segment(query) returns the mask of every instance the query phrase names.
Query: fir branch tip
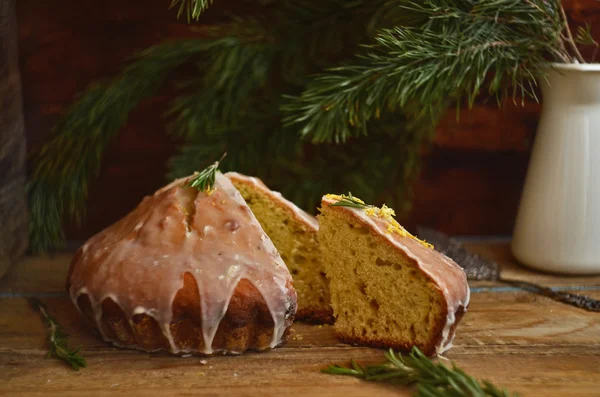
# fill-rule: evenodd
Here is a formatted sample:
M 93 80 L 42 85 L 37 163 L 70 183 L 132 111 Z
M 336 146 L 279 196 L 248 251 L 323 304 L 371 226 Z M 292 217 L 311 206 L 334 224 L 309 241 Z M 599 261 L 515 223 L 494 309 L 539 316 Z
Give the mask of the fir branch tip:
M 65 362 L 77 371 L 81 368 L 85 368 L 87 365 L 85 358 L 80 353 L 80 347 L 74 350 L 69 349 L 67 344 L 68 336 L 62 327 L 54 317 L 50 315 L 46 305 L 36 298 L 29 298 L 29 303 L 35 310 L 39 312 L 43 319 L 48 331 L 48 341 L 50 346 L 50 350 L 46 355 L 46 357 L 54 357 Z

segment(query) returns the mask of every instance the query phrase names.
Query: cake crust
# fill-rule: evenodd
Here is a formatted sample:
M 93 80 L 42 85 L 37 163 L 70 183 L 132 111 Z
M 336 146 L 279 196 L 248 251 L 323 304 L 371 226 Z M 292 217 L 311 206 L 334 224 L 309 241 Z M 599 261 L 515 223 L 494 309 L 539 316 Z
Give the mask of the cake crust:
M 66 287 L 75 305 L 89 324 L 106 340 L 118 346 L 149 351 L 167 351 L 174 354 L 192 353 L 205 355 L 230 353 L 235 354 L 249 350 L 263 350 L 275 347 L 284 341 L 296 311 L 296 295 L 291 276 L 277 251 L 240 195 L 227 178 L 218 172 L 214 191 L 207 193 L 184 187 L 187 178 L 175 181 L 144 200 L 137 208 L 121 220 L 93 237 L 79 249 L 71 264 Z
M 371 235 L 391 249 L 401 251 L 411 262 L 435 287 L 435 291 L 441 296 L 446 303 L 441 314 L 435 324 L 433 332 L 435 336 L 428 344 L 420 346 L 422 351 L 429 356 L 443 353 L 451 347 L 458 323 L 462 318 L 468 307 L 470 299 L 470 291 L 465 274 L 461 267 L 448 257 L 436 251 L 429 245 L 405 233 L 397 233 L 387 220 L 382 217 L 368 215 L 365 209 L 342 206 L 331 206 L 339 201 L 334 195 L 325 195 L 322 200 L 322 206 L 341 213 L 355 221 L 363 227 L 370 231 Z M 383 337 L 365 337 L 343 334 L 336 331 L 338 338 L 347 343 L 376 347 L 380 348 L 384 347 L 408 351 L 413 346 Z

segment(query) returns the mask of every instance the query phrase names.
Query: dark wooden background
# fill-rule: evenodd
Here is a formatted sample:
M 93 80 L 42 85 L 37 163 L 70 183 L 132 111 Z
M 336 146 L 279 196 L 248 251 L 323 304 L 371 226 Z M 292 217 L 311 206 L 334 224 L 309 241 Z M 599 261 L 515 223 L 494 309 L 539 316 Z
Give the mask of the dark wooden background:
M 19 29 L 19 43 L 27 139 L 30 149 L 39 146 L 46 138 L 53 123 L 77 93 L 94 80 L 115 73 L 123 60 L 135 51 L 167 38 L 193 36 L 192 28 L 182 20 L 177 22 L 174 12 L 167 11 L 169 0 L 102 1 L 48 0 L 19 0 L 17 6 Z M 452 234 L 511 234 L 529 154 L 541 107 L 533 102 L 523 107 L 508 106 L 500 111 L 495 104 L 479 105 L 471 112 L 463 112 L 458 123 L 453 110 L 439 127 L 434 146 L 426 155 L 425 166 L 416 187 L 416 197 L 411 215 L 403 221 L 409 229 L 418 224 L 435 227 Z M 156 98 L 135 111 L 123 132 L 109 150 L 100 177 L 93 185 L 88 206 L 88 217 L 81 227 L 68 226 L 68 238 L 75 240 L 84 239 L 121 217 L 135 206 L 144 195 L 152 192 L 165 182 L 166 159 L 174 152 L 174 144 L 167 138 L 159 116 L 165 98 Z M 564 4 L 574 22 L 588 21 L 600 23 L 600 2 L 593 0 L 564 0 Z M 202 22 L 211 23 L 209 14 Z

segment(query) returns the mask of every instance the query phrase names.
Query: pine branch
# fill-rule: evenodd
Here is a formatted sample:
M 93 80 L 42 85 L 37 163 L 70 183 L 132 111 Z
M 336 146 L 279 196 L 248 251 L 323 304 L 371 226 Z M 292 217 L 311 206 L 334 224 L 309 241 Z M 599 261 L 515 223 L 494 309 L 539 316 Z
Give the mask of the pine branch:
M 244 121 L 239 118 L 244 113 L 242 109 L 246 101 L 252 100 L 252 95 L 256 95 L 256 90 L 266 82 L 273 60 L 273 49 L 270 44 L 259 41 L 253 41 L 249 42 L 230 37 L 230 43 L 226 50 L 214 51 L 198 67 L 198 74 L 181 85 L 184 90 L 192 93 L 185 95 L 180 95 L 172 101 L 166 115 L 170 121 L 169 126 L 169 131 L 179 137 L 194 136 L 208 136 L 214 133 L 217 128 L 224 126 L 233 126 Z
M 52 139 L 33 155 L 32 172 L 28 188 L 31 213 L 31 229 L 30 246 L 35 253 L 60 247 L 64 239 L 62 228 L 65 218 L 72 218 L 78 221 L 83 217 L 90 179 L 98 174 L 104 151 L 125 123 L 130 112 L 144 99 L 156 94 L 166 81 L 167 77 L 179 66 L 189 60 L 217 48 L 223 49 L 232 44 L 230 38 L 211 41 L 194 39 L 169 42 L 151 47 L 137 54 L 116 78 L 106 83 L 95 85 L 82 94 L 53 129 Z
M 595 61 L 598 51 L 600 47 L 599 43 L 595 40 L 591 32 L 591 24 L 586 23 L 585 27 L 579 27 L 576 34 L 575 41 L 578 44 L 586 46 L 593 46 L 594 50 L 591 58 L 591 62 Z
M 352 191 L 372 203 L 387 202 L 400 209 L 410 195 L 410 183 L 419 170 L 420 148 L 430 140 L 436 122 L 449 103 L 466 98 L 471 104 L 478 90 L 486 90 L 500 99 L 510 95 L 510 85 L 534 96 L 535 80 L 545 72 L 546 64 L 538 62 L 547 53 L 556 58 L 571 56 L 565 48 L 551 44 L 561 40 L 564 25 L 555 1 L 535 0 L 428 0 L 410 3 L 404 0 L 337 0 L 280 2 L 263 0 L 255 17 L 231 17 L 229 24 L 206 30 L 212 39 L 188 40 L 189 48 L 153 47 L 146 56 L 140 56 L 116 79 L 86 92 L 55 129 L 55 137 L 35 158 L 30 190 L 32 211 L 33 249 L 55 247 L 62 237 L 61 224 L 66 217 L 81 218 L 89 180 L 97 174 L 104 150 L 126 120 L 128 114 L 142 99 L 157 93 L 171 71 L 184 62 L 196 61 L 197 73 L 178 86 L 180 95 L 171 103 L 167 115 L 171 134 L 184 141 L 179 153 L 170 160 L 170 177 L 186 176 L 227 150 L 229 156 L 221 166 L 260 177 L 305 208 L 314 209 L 325 191 Z M 212 1 L 177 0 L 172 4 L 195 19 Z M 297 127 L 315 142 L 347 142 L 343 147 L 330 144 L 311 145 L 297 139 Z M 360 42 L 369 44 L 358 58 L 350 58 Z M 325 69 L 331 68 L 317 79 L 308 79 L 307 73 Z M 402 24 L 402 28 L 386 29 L 392 22 Z M 341 59 L 351 61 L 331 69 Z M 381 31 L 374 41 L 373 31 Z
M 61 325 L 57 321 L 54 317 L 49 314 L 47 310 L 47 306 L 37 299 L 35 298 L 30 298 L 29 303 L 34 309 L 40 313 L 48 329 L 48 341 L 51 347 L 46 357 L 54 357 L 63 361 L 71 366 L 74 370 L 78 370 L 87 366 L 85 358 L 79 353 L 80 349 L 72 350 L 69 349 L 67 343 L 68 336 Z
M 584 45 L 589 45 L 597 47 L 599 44 L 594 38 L 591 31 L 591 25 L 586 22 L 585 27 L 581 26 L 578 28 L 575 39 L 576 43 Z
M 418 3 L 410 2 L 402 8 L 427 22 L 419 28 L 398 27 L 382 31 L 376 39 L 378 43 L 366 47 L 365 52 L 352 63 L 333 68 L 315 78 L 298 97 L 288 97 L 289 101 L 282 109 L 286 115 L 284 119 L 285 125 L 299 127 L 302 135 L 316 142 L 343 142 L 351 137 L 366 135 L 368 121 L 379 118 L 382 112 L 412 107 L 417 119 L 434 119 L 431 115 L 439 114 L 449 99 L 458 103 L 465 97 L 470 107 L 481 90 L 501 101 L 510 95 L 509 88 L 513 87 L 512 96 L 535 96 L 536 79 L 543 77 L 549 65 L 545 54 L 557 52 L 555 45 L 560 39 L 562 24 L 549 16 L 558 13 L 543 0 L 531 0 L 524 2 L 509 0 L 428 0 Z
M 576 42 L 573 36 L 568 22 L 568 18 L 564 9 L 561 4 L 559 8 L 563 23 L 564 23 L 563 31 L 565 36 L 563 40 L 569 45 L 577 61 L 581 63 L 585 63 L 585 61 L 577 46 Z
M 305 85 L 309 73 L 315 73 L 354 53 L 359 43 L 370 42 L 379 28 L 393 26 L 392 21 L 397 22 L 404 19 L 402 13 L 388 0 L 356 0 L 351 2 L 343 0 L 325 0 L 317 2 L 313 0 L 300 0 L 291 2 L 281 2 L 276 4 L 277 8 L 273 13 L 265 16 L 265 21 L 272 25 L 272 35 L 276 38 L 282 53 L 282 69 L 286 81 L 300 85 Z M 274 25 L 273 21 L 281 21 Z
M 180 18 L 182 14 L 186 14 L 187 19 L 188 23 L 193 19 L 198 20 L 200 16 L 215 0 L 172 0 L 169 9 L 179 6 L 178 9 L 177 18 Z
M 351 360 L 350 368 L 337 365 L 332 365 L 322 371 L 324 373 L 357 377 L 369 381 L 380 381 L 406 385 L 417 385 L 416 397 L 505 397 L 518 396 L 500 388 L 487 381 L 480 382 L 467 374 L 455 365 L 449 368 L 440 363 L 435 363 L 423 354 L 418 348 L 414 347 L 412 351 L 408 356 L 396 355 L 392 349 L 385 353 L 386 362 L 376 365 L 363 366 Z
M 279 101 L 279 96 L 277 91 L 270 94 L 260 91 L 259 96 L 260 100 L 255 97 L 240 101 L 240 106 L 236 111 L 235 118 L 222 120 L 212 120 L 210 126 L 206 130 L 199 128 L 197 124 L 190 123 L 188 129 L 181 130 L 185 135 L 185 140 L 179 149 L 179 153 L 170 158 L 168 178 L 172 179 L 186 176 L 193 172 L 198 165 L 205 166 L 219 153 L 227 152 L 228 156 L 220 168 L 224 170 L 232 170 L 253 175 L 263 175 L 274 165 L 264 160 L 280 156 L 294 156 L 289 150 L 299 144 L 293 134 L 289 133 L 284 135 L 280 134 L 280 123 L 277 108 Z M 190 113 L 186 118 L 191 120 L 194 116 Z
M 323 58 L 338 39 L 348 43 L 346 50 L 354 48 L 356 41 L 365 37 L 365 33 L 344 21 L 383 20 L 384 2 L 325 0 L 317 5 L 311 1 L 304 0 L 293 3 L 265 2 L 266 15 L 255 18 L 231 17 L 230 23 L 207 30 L 212 39 L 183 40 L 153 47 L 137 55 L 117 77 L 110 81 L 93 86 L 79 98 L 55 127 L 52 138 L 41 150 L 34 154 L 29 189 L 31 212 L 31 248 L 35 253 L 60 247 L 64 239 L 62 225 L 66 219 L 82 220 L 90 180 L 98 174 L 104 151 L 126 121 L 128 115 L 142 100 L 155 94 L 165 83 L 167 76 L 180 65 L 192 60 L 196 61 L 198 74 L 178 86 L 181 93 L 171 104 L 167 116 L 171 133 L 185 140 L 181 153 L 170 160 L 171 176 L 189 175 L 197 165 L 207 165 L 216 153 L 231 152 L 226 165 L 250 173 L 285 178 L 314 173 L 312 166 L 292 164 L 286 159 L 303 159 L 304 144 L 296 141 L 293 131 L 281 128 L 279 107 L 282 92 L 296 93 L 304 80 L 306 70 L 316 70 L 315 65 L 325 65 L 332 61 Z M 311 206 L 328 186 L 316 180 L 298 193 L 297 198 L 306 206 Z M 349 186 L 373 199 L 368 176 L 356 173 L 343 179 L 353 179 Z M 282 172 L 268 171 L 264 158 L 283 156 L 281 162 L 286 163 Z M 331 157 L 331 148 L 310 150 L 318 157 Z M 183 1 L 175 5 L 201 7 L 210 3 Z M 335 40 L 325 45 L 323 38 L 333 31 L 339 32 Z M 268 19 L 270 15 L 282 17 L 275 23 Z M 302 11 L 310 2 L 314 8 L 309 12 Z M 357 161 L 349 160 L 345 164 L 352 169 Z M 288 81 L 282 82 L 277 73 L 285 75 Z M 334 24 L 330 18 L 334 10 L 336 17 Z M 292 67 L 284 62 L 291 62 L 300 67 Z M 303 52 L 312 56 L 297 56 Z

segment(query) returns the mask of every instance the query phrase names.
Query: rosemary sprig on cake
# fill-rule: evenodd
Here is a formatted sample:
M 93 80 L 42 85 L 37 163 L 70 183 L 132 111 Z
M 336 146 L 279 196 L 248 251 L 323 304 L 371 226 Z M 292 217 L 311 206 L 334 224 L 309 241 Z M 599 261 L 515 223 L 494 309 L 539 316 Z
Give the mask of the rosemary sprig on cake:
M 516 393 L 512 394 L 508 391 L 500 388 L 485 380 L 481 382 L 466 373 L 454 364 L 450 368 L 441 363 L 436 363 L 424 355 L 416 346 L 408 356 L 396 355 L 392 349 L 385 353 L 386 362 L 380 364 L 363 366 L 352 360 L 350 368 L 337 365 L 331 365 L 321 371 L 329 374 L 353 376 L 369 381 L 382 381 L 406 385 L 416 385 L 417 389 L 414 395 L 416 397 L 505 397 L 518 396 Z
M 215 183 L 216 173 L 219 169 L 220 164 L 226 155 L 228 153 L 224 153 L 219 160 L 214 162 L 214 163 L 195 175 L 184 187 L 191 187 L 195 188 L 200 191 L 210 193 Z
M 350 191 L 347 196 L 342 194 L 343 195 L 328 195 L 329 197 L 340 200 L 330 206 L 341 206 L 355 208 L 365 209 L 373 207 L 372 205 L 367 205 L 364 201 L 353 196 Z
M 48 340 L 51 348 L 45 357 L 53 357 L 62 360 L 71 366 L 74 370 L 78 370 L 87 366 L 86 360 L 79 352 L 80 348 L 73 350 L 69 349 L 67 342 L 68 336 L 65 332 L 64 329 L 53 316 L 48 313 L 47 306 L 38 299 L 30 297 L 29 302 L 35 310 L 39 311 L 48 329 Z

